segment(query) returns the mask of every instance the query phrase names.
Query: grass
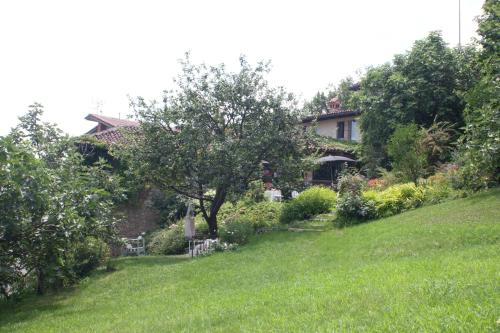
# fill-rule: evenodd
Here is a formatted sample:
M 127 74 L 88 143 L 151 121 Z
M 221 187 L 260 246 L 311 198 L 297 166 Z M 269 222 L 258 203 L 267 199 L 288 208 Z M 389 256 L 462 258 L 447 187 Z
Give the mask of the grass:
M 315 229 L 323 232 L 277 232 L 258 236 L 248 245 L 237 250 L 192 260 L 182 256 L 126 258 L 117 260 L 118 271 L 111 273 L 99 272 L 72 290 L 41 297 L 32 296 L 18 303 L 0 305 L 0 332 L 278 332 L 331 332 L 335 331 L 400 332 L 499 332 L 497 321 L 500 317 L 500 190 L 494 190 L 471 197 L 411 211 L 396 216 L 341 230 L 331 228 L 320 220 L 304 226 L 304 230 Z

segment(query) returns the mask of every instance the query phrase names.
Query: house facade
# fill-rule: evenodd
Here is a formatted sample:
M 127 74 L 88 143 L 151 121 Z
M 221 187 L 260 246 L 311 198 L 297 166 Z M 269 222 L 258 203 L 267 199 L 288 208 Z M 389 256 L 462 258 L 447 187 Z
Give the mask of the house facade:
M 302 124 L 306 127 L 315 126 L 315 130 L 318 135 L 348 142 L 360 142 L 359 121 L 360 111 L 354 110 L 346 110 L 342 108 L 341 101 L 337 98 L 332 98 L 329 102 L 326 111 L 320 115 L 307 117 L 302 120 Z
M 305 173 L 305 179 L 306 183 L 329 186 L 335 186 L 340 173 L 343 168 L 356 166 L 356 161 L 355 146 L 361 139 L 359 124 L 360 111 L 344 109 L 340 100 L 335 97 L 330 100 L 325 111 L 318 115 L 303 118 L 302 125 L 306 129 L 312 126 L 316 134 L 322 138 L 319 145 L 318 149 L 323 156 L 318 162 L 318 166 L 315 170 Z
M 153 206 L 153 202 L 157 189 L 145 187 L 140 193 L 126 203 L 121 205 L 117 209 L 117 213 L 121 216 L 121 220 L 117 226 L 119 236 L 123 238 L 136 238 L 143 233 L 155 230 L 159 228 L 160 217 L 158 212 Z M 85 135 L 91 136 L 106 147 L 105 152 L 107 159 L 113 159 L 107 154 L 107 150 L 113 145 L 124 139 L 123 129 L 129 130 L 139 127 L 139 123 L 134 121 L 110 117 L 97 114 L 90 114 L 84 119 L 98 123 Z M 120 249 L 113 249 L 113 254 L 116 255 L 120 253 Z M 112 160 L 111 165 L 117 165 Z

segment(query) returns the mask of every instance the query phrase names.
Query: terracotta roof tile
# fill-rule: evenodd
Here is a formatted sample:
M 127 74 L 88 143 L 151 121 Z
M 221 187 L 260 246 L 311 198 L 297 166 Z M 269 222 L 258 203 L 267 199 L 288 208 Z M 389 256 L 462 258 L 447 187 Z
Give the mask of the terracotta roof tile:
M 91 121 L 93 121 L 98 122 L 110 127 L 119 127 L 130 126 L 134 127 L 135 126 L 139 126 L 139 123 L 135 121 L 110 117 L 105 116 L 97 114 L 90 114 L 84 118 Z
M 112 128 L 96 133 L 92 134 L 96 139 L 107 144 L 113 144 L 125 139 L 124 130 L 132 130 L 138 127 L 136 126 L 122 126 L 120 127 L 116 127 Z

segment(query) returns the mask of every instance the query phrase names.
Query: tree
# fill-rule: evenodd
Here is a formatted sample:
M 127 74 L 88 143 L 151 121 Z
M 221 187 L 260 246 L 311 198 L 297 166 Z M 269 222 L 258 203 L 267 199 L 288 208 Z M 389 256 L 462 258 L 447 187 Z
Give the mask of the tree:
M 318 115 L 327 111 L 328 107 L 328 102 L 334 97 L 339 98 L 341 102 L 344 109 L 351 109 L 351 98 L 354 92 L 353 88 L 355 85 L 353 78 L 348 77 L 341 80 L 338 86 L 323 92 L 318 91 L 314 97 L 310 101 L 306 101 L 302 109 L 303 116 Z
M 217 212 L 228 196 L 244 192 L 250 182 L 262 178 L 261 163 L 264 160 L 275 166 L 300 163 L 302 130 L 298 125 L 298 114 L 294 97 L 283 89 L 270 87 L 264 76 L 269 72 L 269 63 L 260 62 L 253 68 L 244 58 L 240 58 L 240 68 L 238 72 L 228 72 L 224 65 L 213 67 L 191 64 L 188 55 L 182 63 L 182 73 L 177 80 L 178 90 L 165 92 L 162 106 L 155 103 L 146 104 L 141 97 L 133 103 L 138 118 L 141 124 L 141 134 L 135 136 L 135 144 L 121 149 L 123 158 L 133 161 L 136 168 L 141 169 L 151 182 L 164 189 L 170 189 L 186 197 L 197 200 L 202 215 L 208 225 L 211 238 L 217 237 Z
M 482 50 L 479 56 L 478 64 L 480 68 L 480 78 L 473 88 L 468 91 L 466 95 L 467 106 L 465 112 L 465 132 L 461 140 L 460 159 L 463 166 L 464 179 L 467 186 L 474 188 L 482 187 L 492 180 L 500 180 L 500 85 L 500 44 L 499 40 L 500 22 L 500 5 L 498 1 L 486 0 L 483 7 L 484 14 L 479 18 L 479 27 L 478 32 L 481 37 Z
M 447 47 L 439 32 L 432 32 L 426 38 L 417 41 L 408 53 L 394 56 L 393 62 L 369 69 L 362 79 L 360 91 L 354 93 L 352 100 L 357 108 L 362 111 L 360 126 L 362 135 L 362 157 L 371 176 L 378 166 L 388 166 L 387 151 L 387 141 L 399 124 L 408 124 L 413 123 L 427 128 L 435 122 L 448 122 L 456 128 L 463 126 L 463 112 L 465 105 L 463 94 L 477 79 L 477 68 L 474 63 L 477 52 L 473 47 L 461 49 L 452 49 Z
M 390 138 L 388 144 L 388 154 L 391 159 L 391 164 L 394 170 L 403 181 L 411 181 L 417 184 L 418 179 L 424 174 L 427 167 L 427 162 L 425 153 L 422 151 L 422 147 L 420 143 L 423 137 L 423 133 L 416 124 L 411 124 L 407 125 L 399 125 Z
M 103 240 L 112 240 L 114 235 L 114 220 L 111 213 L 112 205 L 111 192 L 117 189 L 117 180 L 106 170 L 104 165 L 86 166 L 73 141 L 58 130 L 55 126 L 41 122 L 42 106 L 35 103 L 26 115 L 20 118 L 21 122 L 8 136 L 0 139 L 0 181 L 2 188 L 0 195 L 0 210 L 2 214 L 0 221 L 0 288 L 6 297 L 11 289 L 17 287 L 22 288 L 24 277 L 31 276 L 35 277 L 37 293 L 43 293 L 48 286 L 66 278 L 73 278 L 72 265 L 76 262 L 71 258 L 73 249 L 90 237 Z

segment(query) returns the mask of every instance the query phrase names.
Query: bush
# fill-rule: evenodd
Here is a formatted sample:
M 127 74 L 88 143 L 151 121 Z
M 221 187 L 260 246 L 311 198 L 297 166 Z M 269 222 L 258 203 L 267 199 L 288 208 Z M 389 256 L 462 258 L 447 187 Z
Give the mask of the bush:
M 336 193 L 328 188 L 316 186 L 314 186 L 302 192 L 297 198 L 295 198 L 284 204 L 280 219 L 282 223 L 289 223 L 293 221 L 306 219 L 318 214 L 327 213 L 331 211 L 335 207 L 336 199 Z
M 425 170 L 428 166 L 426 154 L 421 144 L 424 133 L 416 124 L 410 124 L 406 125 L 399 125 L 390 138 L 388 142 L 387 149 L 388 155 L 391 159 L 391 164 L 396 174 L 400 175 L 401 179 L 405 181 L 413 181 L 415 184 L 419 178 L 424 175 Z
M 344 172 L 341 176 L 338 181 L 337 189 L 340 197 L 345 194 L 349 193 L 357 195 L 361 194 L 361 191 L 366 187 L 367 183 L 364 177 L 357 173 Z
M 253 227 L 255 231 L 272 228 L 280 224 L 280 216 L 283 205 L 283 203 L 266 201 L 256 203 L 240 202 L 235 205 L 232 205 L 230 211 L 225 211 L 219 219 L 223 221 L 229 218 L 233 218 L 235 216 L 244 216 Z
M 95 269 L 106 262 L 110 257 L 110 248 L 106 243 L 93 237 L 87 237 L 85 241 L 76 245 L 73 251 L 74 252 L 72 265 L 71 269 L 78 278 L 81 278 L 87 276 Z
M 179 254 L 183 254 L 188 245 L 184 235 L 183 221 L 181 220 L 174 224 L 173 224 L 167 228 L 160 230 L 156 232 L 151 235 L 151 239 L 147 247 L 148 253 L 158 255 L 162 255 Z
M 413 183 L 407 183 L 392 186 L 381 192 L 372 199 L 374 199 L 377 211 L 377 216 L 381 217 L 384 216 L 389 216 L 400 213 L 403 211 L 421 206 L 424 202 L 425 198 L 423 187 L 418 187 Z
M 425 202 L 427 203 L 434 204 L 442 202 L 446 200 L 465 196 L 464 195 L 464 192 L 460 190 L 455 189 L 456 179 L 456 169 L 447 168 L 444 172 L 439 172 L 432 176 L 426 179 L 421 181 L 421 184 L 424 188 Z
M 356 224 L 362 221 L 376 217 L 377 213 L 375 205 L 375 201 L 371 200 L 359 195 L 352 193 L 347 193 L 340 197 L 337 202 L 337 217 L 336 224 L 339 226 L 343 226 L 352 224 Z
M 235 215 L 228 218 L 219 225 L 219 236 L 222 242 L 226 242 L 232 244 L 237 244 L 241 245 L 247 243 L 249 239 L 254 232 L 254 228 L 250 219 L 247 216 Z

